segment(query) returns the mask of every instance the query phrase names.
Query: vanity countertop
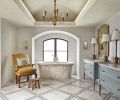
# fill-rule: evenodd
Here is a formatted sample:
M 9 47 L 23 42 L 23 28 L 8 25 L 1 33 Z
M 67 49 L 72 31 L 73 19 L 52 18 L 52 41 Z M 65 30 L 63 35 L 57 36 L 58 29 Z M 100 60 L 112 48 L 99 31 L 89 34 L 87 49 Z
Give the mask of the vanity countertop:
M 97 63 L 103 62 L 101 60 L 95 59 L 97 60 L 89 59 L 82 59 L 85 60 Z
M 90 62 L 88 61 L 95 63 L 99 63 L 99 64 L 104 66 L 107 67 L 117 70 L 119 70 L 120 72 L 120 65 L 115 65 L 111 63 L 104 63 L 100 60 L 96 60 L 88 59 L 84 59 L 82 60 L 86 61 Z
M 117 70 L 119 70 L 120 72 L 120 65 L 116 65 L 109 63 L 99 63 L 99 64 L 104 66 L 107 67 Z

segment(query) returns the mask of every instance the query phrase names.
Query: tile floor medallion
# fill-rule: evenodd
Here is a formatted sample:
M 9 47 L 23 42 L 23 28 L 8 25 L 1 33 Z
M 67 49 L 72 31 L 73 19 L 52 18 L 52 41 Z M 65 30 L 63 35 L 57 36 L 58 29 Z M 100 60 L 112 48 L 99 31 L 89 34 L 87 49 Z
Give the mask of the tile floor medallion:
M 28 84 L 26 83 L 22 83 L 20 88 L 19 89 L 17 85 L 12 83 L 12 85 L 4 87 L 0 89 L 0 100 L 120 100 L 120 98 L 113 96 L 113 94 L 108 92 L 108 91 L 103 88 L 102 89 L 102 94 L 103 95 L 99 96 L 99 88 L 98 84 L 96 84 L 96 88 L 94 92 L 93 87 L 93 83 L 91 79 L 82 80 L 68 79 L 65 80 L 41 80 L 41 88 L 39 89 L 34 89 L 33 92 L 31 88 L 28 88 Z

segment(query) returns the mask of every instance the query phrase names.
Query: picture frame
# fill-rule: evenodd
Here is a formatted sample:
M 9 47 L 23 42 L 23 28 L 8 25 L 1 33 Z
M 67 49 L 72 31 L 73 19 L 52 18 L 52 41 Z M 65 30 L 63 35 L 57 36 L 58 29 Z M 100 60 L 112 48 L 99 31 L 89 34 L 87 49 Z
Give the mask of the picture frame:
M 97 41 L 98 39 L 98 55 L 102 56 L 103 55 L 105 54 L 105 50 L 104 46 L 102 42 L 102 35 L 105 34 L 109 34 L 109 25 L 105 24 L 104 24 L 100 26 L 98 30 L 98 36 Z M 107 52 L 108 57 L 109 55 L 109 43 L 107 43 L 107 49 L 108 47 Z

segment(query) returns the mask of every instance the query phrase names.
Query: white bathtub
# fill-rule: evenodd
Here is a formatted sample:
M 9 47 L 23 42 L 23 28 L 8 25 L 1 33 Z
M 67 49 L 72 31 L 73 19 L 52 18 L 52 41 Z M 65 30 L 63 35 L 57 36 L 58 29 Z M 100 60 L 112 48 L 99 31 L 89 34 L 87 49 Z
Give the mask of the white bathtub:
M 71 62 L 38 62 L 38 64 L 40 68 L 40 76 L 41 78 L 54 79 L 66 79 L 71 77 L 72 65 L 74 64 Z

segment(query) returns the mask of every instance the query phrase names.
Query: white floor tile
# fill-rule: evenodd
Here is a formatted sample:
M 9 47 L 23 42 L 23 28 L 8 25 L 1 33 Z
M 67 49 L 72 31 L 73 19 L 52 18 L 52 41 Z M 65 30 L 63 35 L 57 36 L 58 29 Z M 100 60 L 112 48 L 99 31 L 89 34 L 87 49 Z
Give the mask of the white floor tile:
M 84 98 L 88 100 L 102 100 L 102 96 L 101 98 L 98 93 L 97 93 L 90 91 L 88 91 L 88 90 L 78 95 L 80 97 Z
M 0 100 L 4 100 L 1 98 L 0 96 Z
M 116 97 L 111 97 L 110 100 L 120 100 L 120 98 Z
M 65 92 L 73 94 L 78 92 L 82 90 L 81 88 L 70 85 L 66 85 L 68 86 L 65 86 L 59 89 L 64 91 L 65 91 Z
M 35 96 L 30 93 L 24 90 L 21 90 L 23 91 L 19 91 L 11 94 L 6 95 L 9 100 L 24 100 L 33 96 Z
M 84 80 L 79 80 L 81 81 L 78 81 L 71 84 L 81 87 L 84 87 L 82 88 L 87 87 L 91 85 L 92 85 L 92 83 Z
M 55 90 L 56 91 L 53 91 L 43 95 L 43 97 L 47 98 L 49 100 L 63 100 L 68 97 L 69 97 L 69 95 Z
M 42 86 L 41 85 L 40 89 L 34 89 L 33 93 L 34 92 L 38 94 L 40 94 L 48 91 L 52 89 L 53 88 Z
M 82 100 L 77 98 L 73 97 L 75 98 L 69 99 L 72 100 Z
M 18 86 L 16 85 L 12 85 L 5 87 L 1 89 L 0 90 L 0 100 L 4 100 L 1 97 L 7 96 L 5 97 L 9 99 L 7 100 L 27 100 L 25 99 L 29 100 L 29 98 L 31 98 L 30 100 L 44 100 L 41 98 L 36 96 L 36 95 L 40 95 L 49 100 L 63 100 L 67 98 L 67 100 L 69 96 L 71 96 L 70 94 L 74 94 L 91 85 L 91 88 L 88 89 L 77 95 L 78 96 L 85 99 L 86 100 L 102 100 L 103 97 L 107 98 L 109 93 L 109 92 L 105 90 L 107 89 L 102 88 L 102 96 L 99 96 L 98 92 L 99 88 L 99 86 L 100 85 L 96 84 L 96 89 L 97 90 L 93 91 L 93 88 L 91 80 L 79 80 L 79 81 L 72 79 L 68 79 L 64 80 L 42 80 L 41 83 L 41 88 L 39 89 L 34 89 L 32 92 L 31 88 L 28 88 L 28 84 L 27 83 L 21 84 L 22 88 L 18 88 Z M 114 96 L 109 99 L 110 100 L 120 100 L 120 99 L 115 96 Z M 75 96 L 73 96 L 74 97 L 69 100 L 81 100 Z M 73 82 L 72 84 L 70 83 Z M 69 82 L 69 86 L 68 84 Z M 26 91 L 27 90 L 29 91 Z
M 53 81 L 49 83 L 49 86 L 52 87 L 56 88 L 61 86 L 65 84 L 65 83 L 60 82 L 56 81 Z
M 41 99 L 37 97 L 38 98 L 31 99 L 34 100 L 43 100 Z
M 20 90 L 22 89 L 17 87 L 19 86 L 15 85 L 10 85 L 12 86 L 3 87 L 0 91 L 4 94 L 16 91 L 16 90 Z
M 70 83 L 78 80 L 74 79 L 66 79 L 64 80 L 58 80 L 66 83 Z

